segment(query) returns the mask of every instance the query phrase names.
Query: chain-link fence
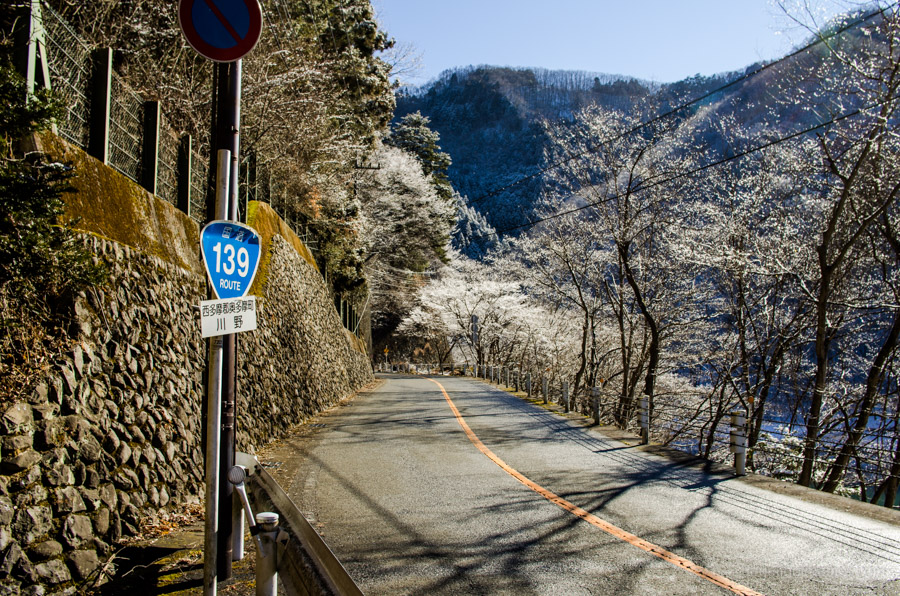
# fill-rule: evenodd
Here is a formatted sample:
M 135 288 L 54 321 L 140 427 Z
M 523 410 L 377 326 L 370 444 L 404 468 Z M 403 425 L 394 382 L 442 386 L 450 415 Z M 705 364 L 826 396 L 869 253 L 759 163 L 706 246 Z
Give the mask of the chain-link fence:
M 142 98 L 127 86 L 119 75 L 113 72 L 112 78 L 109 130 L 109 165 L 132 180 L 140 182 L 142 171 L 142 147 L 144 114 Z
M 90 129 L 90 89 L 92 74 L 91 50 L 77 35 L 73 29 L 54 11 L 45 5 L 42 10 L 49 69 L 52 88 L 58 92 L 65 102 L 66 110 L 64 118 L 57 123 L 59 134 L 66 140 L 83 148 L 88 148 Z
M 56 125 L 61 138 L 107 161 L 111 167 L 135 182 L 154 190 L 159 198 L 187 211 L 193 220 L 202 225 L 207 217 L 209 157 L 196 150 L 197 144 L 184 144 L 184 135 L 170 127 L 164 113 L 159 111 L 157 154 L 147 156 L 144 152 L 155 143 L 145 143 L 145 135 L 153 132 L 144 130 L 147 104 L 112 68 L 108 54 L 102 59 L 98 58 L 104 50 L 93 48 L 52 8 L 41 3 L 40 17 L 44 33 L 41 41 L 46 49 L 51 88 L 62 97 L 66 105 L 65 115 Z M 307 244 L 318 262 L 320 256 L 318 248 L 305 229 L 301 234 L 283 187 L 278 188 L 264 159 L 254 153 L 245 159 L 239 175 L 241 208 L 245 214 L 248 201 L 255 200 L 268 203 Z M 155 179 L 144 170 L 149 168 L 155 172 Z M 182 204 L 189 191 L 189 204 Z
M 209 168 L 208 159 L 204 158 L 198 153 L 193 151 L 191 155 L 192 164 L 190 182 L 190 217 L 199 224 L 201 224 L 206 221 L 206 204 L 208 180 Z

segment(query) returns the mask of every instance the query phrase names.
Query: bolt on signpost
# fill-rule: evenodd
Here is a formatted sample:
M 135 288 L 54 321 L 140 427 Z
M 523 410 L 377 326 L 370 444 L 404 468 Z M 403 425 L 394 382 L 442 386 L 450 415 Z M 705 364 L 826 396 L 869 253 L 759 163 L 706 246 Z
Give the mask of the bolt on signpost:
M 203 254 L 214 292 L 219 301 L 211 301 L 201 306 L 203 337 L 210 337 L 207 429 L 206 500 L 206 528 L 204 578 L 204 595 L 215 595 L 217 582 L 217 555 L 220 543 L 230 544 L 230 530 L 219 537 L 219 471 L 233 466 L 233 437 L 220 454 L 220 434 L 222 430 L 222 395 L 233 397 L 233 372 L 223 378 L 223 360 L 234 366 L 234 333 L 249 330 L 251 320 L 255 328 L 255 299 L 243 300 L 252 280 L 258 260 L 258 236 L 245 226 L 245 237 L 257 236 L 257 261 L 250 265 L 251 249 L 227 241 L 223 227 L 207 228 L 210 238 L 218 232 L 221 243 L 217 253 L 214 245 Z M 262 10 L 257 0 L 179 0 L 178 9 L 179 24 L 186 40 L 199 54 L 215 62 L 229 63 L 227 83 L 219 86 L 225 91 L 218 97 L 220 108 L 216 117 L 217 128 L 215 145 L 216 191 L 215 225 L 237 219 L 237 166 L 239 154 L 241 71 L 240 59 L 254 48 L 262 32 Z M 233 407 L 226 409 L 225 423 L 233 428 Z M 219 566 L 224 576 L 230 575 L 230 557 Z M 212 277 L 216 266 L 225 277 L 224 285 Z M 224 301 L 220 290 L 231 293 Z M 225 69 L 217 69 L 224 81 Z M 230 525 L 230 512 L 224 522 Z

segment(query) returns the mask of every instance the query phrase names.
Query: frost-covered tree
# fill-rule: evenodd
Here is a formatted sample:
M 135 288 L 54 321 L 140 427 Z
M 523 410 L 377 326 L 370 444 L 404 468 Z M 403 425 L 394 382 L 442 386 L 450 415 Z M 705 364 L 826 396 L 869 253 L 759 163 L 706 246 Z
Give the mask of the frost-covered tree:
M 381 144 L 373 159 L 374 166 L 361 171 L 356 184 L 356 195 L 359 213 L 359 234 L 366 274 L 372 294 L 372 305 L 374 333 L 379 340 L 392 330 L 413 305 L 415 293 L 422 273 L 438 266 L 445 258 L 455 214 L 454 202 L 438 195 L 430 176 L 424 174 L 415 156 L 396 147 Z
M 452 234 L 453 247 L 465 255 L 474 259 L 481 259 L 498 246 L 499 242 L 499 237 L 496 231 L 482 214 L 471 206 L 466 198 L 460 196 L 458 203 L 457 221 Z
M 403 117 L 392 128 L 390 135 L 385 139 L 386 143 L 404 150 L 416 156 L 425 174 L 431 176 L 432 181 L 439 195 L 446 199 L 450 199 L 453 195 L 453 190 L 446 173 L 452 162 L 450 156 L 441 150 L 439 143 L 440 135 L 429 128 L 429 119 L 418 112 L 414 112 Z

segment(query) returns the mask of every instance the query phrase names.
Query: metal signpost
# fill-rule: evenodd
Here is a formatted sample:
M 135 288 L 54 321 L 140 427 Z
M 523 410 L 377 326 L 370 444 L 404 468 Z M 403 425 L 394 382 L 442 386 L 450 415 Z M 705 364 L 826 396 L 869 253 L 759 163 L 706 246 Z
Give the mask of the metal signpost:
M 203 333 L 211 332 L 209 349 L 207 410 L 206 519 L 204 557 L 204 595 L 216 595 L 218 576 L 230 577 L 231 555 L 219 556 L 220 544 L 231 545 L 231 492 L 232 488 L 219 471 L 230 470 L 234 463 L 233 423 L 234 419 L 234 376 L 235 332 L 250 330 L 251 317 L 255 329 L 256 300 L 240 300 L 240 313 L 235 298 L 241 298 L 248 290 L 258 262 L 258 238 L 256 234 L 257 256 L 253 261 L 250 247 L 232 243 L 224 235 L 224 224 L 231 224 L 237 229 L 250 229 L 236 223 L 237 207 L 241 80 L 241 58 L 251 51 L 258 41 L 262 31 L 262 11 L 258 0 L 179 0 L 178 9 L 179 24 L 188 43 L 203 57 L 222 64 L 217 66 L 216 127 L 213 156 L 216 174 L 216 202 L 214 220 L 211 225 L 210 238 L 218 231 L 220 245 L 204 246 L 204 258 L 215 294 L 220 300 L 206 302 L 206 318 L 212 315 L 212 324 L 221 328 L 205 329 Z M 220 498 L 229 506 L 220 506 Z M 220 483 L 224 486 L 220 497 Z

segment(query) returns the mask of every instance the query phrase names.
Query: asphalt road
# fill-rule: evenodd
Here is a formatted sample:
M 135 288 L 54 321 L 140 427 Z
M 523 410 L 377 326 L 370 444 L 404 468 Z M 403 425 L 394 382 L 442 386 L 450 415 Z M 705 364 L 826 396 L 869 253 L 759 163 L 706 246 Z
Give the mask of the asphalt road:
M 791 594 L 900 594 L 900 527 L 766 490 L 746 481 L 703 471 L 629 446 L 471 378 L 392 376 L 373 390 L 317 420 L 312 431 L 293 444 L 294 456 L 301 458 L 300 473 L 286 481 L 289 495 L 322 535 L 366 594 L 717 594 L 740 593 Z

